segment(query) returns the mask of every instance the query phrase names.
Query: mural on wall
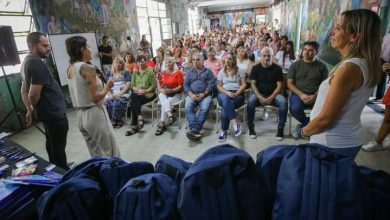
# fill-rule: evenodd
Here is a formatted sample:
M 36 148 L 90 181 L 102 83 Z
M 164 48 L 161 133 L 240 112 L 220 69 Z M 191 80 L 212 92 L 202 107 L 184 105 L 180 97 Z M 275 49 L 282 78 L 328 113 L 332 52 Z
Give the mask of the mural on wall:
M 317 41 L 321 45 L 319 58 L 331 65 L 335 65 L 339 61 L 340 57 L 337 51 L 332 48 L 329 43 L 329 34 L 333 27 L 337 18 L 337 15 L 346 10 L 365 8 L 371 9 L 376 7 L 380 4 L 380 0 L 348 0 L 344 1 L 340 0 L 294 0 L 292 1 L 285 1 L 280 3 L 282 14 L 281 22 L 282 28 L 281 34 L 286 34 L 291 39 L 296 39 L 297 29 L 298 31 L 299 14 L 300 4 L 303 8 L 302 15 L 301 32 L 299 38 L 300 39 L 299 43 L 302 45 L 303 42 L 311 40 Z
M 229 29 L 237 25 L 255 24 L 255 13 L 251 11 L 245 11 L 243 12 L 233 12 L 225 13 L 224 16 L 225 24 L 228 29 Z
M 139 40 L 138 24 L 136 15 L 135 0 L 50 0 L 30 0 L 31 9 L 36 21 L 38 30 L 42 32 L 50 34 L 73 33 L 95 32 L 99 44 L 102 36 L 106 35 L 110 37 L 110 43 L 113 48 L 115 54 L 123 53 L 129 50 L 135 51 Z
M 281 7 L 281 18 L 280 16 L 281 31 L 280 31 L 282 35 L 286 35 L 288 36 L 290 40 L 295 41 L 298 30 L 299 16 L 299 7 L 294 7 L 292 1 L 287 1 L 289 2 L 284 2 L 284 7 Z M 296 1 L 295 4 L 299 4 L 302 2 L 300 1 Z

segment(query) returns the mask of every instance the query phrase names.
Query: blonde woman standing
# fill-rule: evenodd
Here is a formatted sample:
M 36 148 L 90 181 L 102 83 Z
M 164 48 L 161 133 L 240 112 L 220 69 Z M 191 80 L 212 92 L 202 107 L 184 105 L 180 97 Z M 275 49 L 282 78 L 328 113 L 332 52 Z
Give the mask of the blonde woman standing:
M 379 79 L 381 72 L 380 56 L 381 46 L 381 22 L 379 17 L 375 12 L 365 9 L 344 11 L 338 19 L 336 24 L 330 34 L 331 42 L 332 47 L 339 51 L 343 58 L 335 67 L 328 78 L 321 83 L 316 101 L 310 116 L 311 120 L 301 131 L 302 137 L 310 136 L 310 143 L 318 143 L 327 146 L 334 151 L 347 156 L 354 158 L 360 149 L 363 143 L 363 130 L 359 119 L 362 111 L 372 91 Z

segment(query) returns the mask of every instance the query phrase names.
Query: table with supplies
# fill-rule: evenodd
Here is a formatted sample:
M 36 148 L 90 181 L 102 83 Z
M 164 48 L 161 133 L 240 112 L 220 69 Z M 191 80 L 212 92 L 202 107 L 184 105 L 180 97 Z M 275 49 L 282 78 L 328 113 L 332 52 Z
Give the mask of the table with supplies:
M 55 186 L 66 171 L 61 168 L 57 167 L 39 156 L 20 145 L 5 137 L 0 140 L 0 219 L 37 219 L 36 208 L 35 209 L 36 203 L 41 194 Z

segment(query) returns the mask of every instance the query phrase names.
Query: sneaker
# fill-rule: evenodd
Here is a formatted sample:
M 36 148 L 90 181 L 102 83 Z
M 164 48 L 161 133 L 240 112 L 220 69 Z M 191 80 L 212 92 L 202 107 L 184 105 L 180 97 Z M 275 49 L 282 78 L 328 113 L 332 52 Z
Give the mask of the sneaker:
M 301 138 L 301 130 L 302 124 L 298 124 L 292 133 L 293 138 L 297 140 L 297 139 Z
M 218 135 L 218 140 L 219 142 L 223 142 L 226 141 L 227 137 L 227 131 L 223 131 L 223 129 L 220 133 L 219 137 Z
M 254 139 L 258 138 L 257 137 L 256 133 L 254 129 L 250 129 L 249 134 L 250 138 Z
M 278 141 L 282 141 L 284 137 L 284 129 L 282 128 L 278 128 L 276 136 L 276 138 Z
M 377 151 L 384 150 L 383 145 L 378 143 L 374 140 L 372 141 L 367 144 L 362 146 L 362 149 L 365 151 L 369 152 L 373 151 Z
M 236 137 L 240 136 L 241 132 L 241 128 L 240 124 L 236 124 L 233 126 L 234 130 L 234 136 Z

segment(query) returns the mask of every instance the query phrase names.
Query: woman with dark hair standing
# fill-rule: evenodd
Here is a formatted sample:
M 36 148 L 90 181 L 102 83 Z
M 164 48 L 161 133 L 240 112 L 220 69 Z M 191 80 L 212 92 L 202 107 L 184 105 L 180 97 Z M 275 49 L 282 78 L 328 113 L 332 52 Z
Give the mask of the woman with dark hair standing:
M 318 91 L 318 95 L 310 116 L 311 121 L 301 130 L 302 137 L 310 136 L 310 143 L 318 143 L 329 147 L 333 151 L 354 158 L 360 149 L 363 143 L 363 131 L 360 120 L 361 113 L 380 77 L 381 71 L 380 55 L 381 47 L 381 22 L 379 17 L 375 12 L 365 9 L 344 11 L 338 19 L 336 24 L 330 34 L 331 46 L 340 52 L 342 59 L 331 72 L 328 78 L 322 82 Z
M 113 79 L 108 79 L 103 88 L 102 82 L 98 78 L 94 67 L 86 63 L 92 59 L 91 50 L 90 46 L 87 43 L 87 39 L 81 36 L 75 36 L 67 39 L 65 43 L 68 54 L 70 58 L 70 64 L 67 71 L 67 77 L 69 89 L 73 105 L 77 110 L 77 120 L 78 126 L 85 140 L 91 157 L 96 156 L 105 156 L 110 157 L 115 156 L 119 157 L 120 155 L 117 143 L 114 136 L 112 126 L 104 104 L 104 98 L 114 85 Z
M 142 35 L 141 41 L 140 42 L 140 46 L 143 50 L 144 51 L 148 51 L 150 54 L 150 43 L 147 41 L 146 36 L 147 35 Z

